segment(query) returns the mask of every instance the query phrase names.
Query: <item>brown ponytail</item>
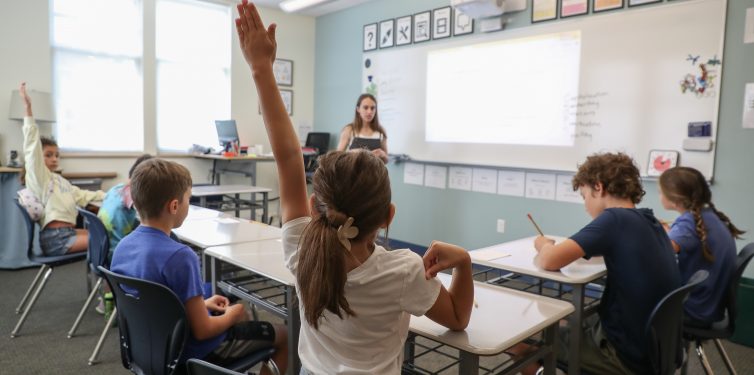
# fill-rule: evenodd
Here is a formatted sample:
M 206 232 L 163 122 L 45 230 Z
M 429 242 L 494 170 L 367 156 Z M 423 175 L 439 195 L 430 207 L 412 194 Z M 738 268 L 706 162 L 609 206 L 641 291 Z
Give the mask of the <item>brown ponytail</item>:
M 711 201 L 711 191 L 703 175 L 698 170 L 687 167 L 674 167 L 664 172 L 660 177 L 659 182 L 662 193 L 668 200 L 685 209 L 691 212 L 694 217 L 696 226 L 696 232 L 700 239 L 702 244 L 702 255 L 709 263 L 714 262 L 714 257 L 711 252 L 707 240 L 707 235 L 702 216 L 702 209 L 709 206 L 721 220 L 726 225 L 732 236 L 739 238 L 744 232 L 735 227 L 726 215 L 716 209 L 714 205 Z
M 366 239 L 373 240 L 379 228 L 389 220 L 391 196 L 389 179 L 386 167 L 381 160 L 369 152 L 363 150 L 346 152 L 332 151 L 319 158 L 319 166 L 312 179 L 312 185 L 315 198 L 315 218 L 306 228 L 301 238 L 297 274 L 302 304 L 306 321 L 316 329 L 325 309 L 343 319 L 343 313 L 349 316 L 356 316 L 345 297 L 345 284 L 347 280 L 346 259 L 350 254 L 338 239 L 337 229 L 347 221 L 349 217 L 354 218 L 353 226 L 359 229 L 359 234 L 350 241 Z

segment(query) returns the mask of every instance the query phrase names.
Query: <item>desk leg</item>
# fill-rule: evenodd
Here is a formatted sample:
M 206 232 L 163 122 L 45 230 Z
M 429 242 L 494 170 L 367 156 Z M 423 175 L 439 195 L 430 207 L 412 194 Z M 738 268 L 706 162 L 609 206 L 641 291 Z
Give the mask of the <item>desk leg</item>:
M 240 218 L 240 194 L 236 193 L 238 194 L 235 194 L 235 198 L 234 202 L 235 208 L 235 216 L 238 218 Z
M 263 195 L 263 215 L 262 219 L 265 224 L 269 224 L 268 200 L 268 192 L 264 192 Z
M 479 359 L 478 355 L 477 355 L 463 351 L 460 351 L 459 374 L 479 374 Z
M 557 360 L 556 352 L 558 349 L 558 337 L 557 332 L 559 324 L 556 322 L 544 330 L 544 342 L 545 346 L 550 348 L 549 353 L 543 357 L 544 363 L 544 375 L 555 375 L 556 371 L 556 358 Z
M 251 220 L 256 221 L 256 195 L 255 193 L 251 193 L 251 209 L 250 216 Z
M 205 262 L 205 268 L 207 259 L 210 263 L 209 265 L 210 273 L 210 280 L 212 295 L 217 294 L 217 266 L 218 266 L 216 258 L 205 255 L 203 255 Z
M 215 184 L 219 185 L 219 177 L 216 166 L 217 164 L 217 160 L 213 160 L 212 163 L 211 178 L 211 182 L 214 186 Z M 217 178 L 217 182 L 216 184 L 216 180 Z
M 580 374 L 580 343 L 582 339 L 584 314 L 584 292 L 585 284 L 572 284 L 572 288 L 573 298 L 572 302 L 574 305 L 575 309 L 574 313 L 570 315 L 569 323 L 570 327 L 570 341 L 569 354 L 568 373 L 572 375 L 576 375 Z
M 207 202 L 206 196 L 201 196 L 200 199 L 200 206 L 206 208 L 207 208 L 207 205 L 206 200 Z
M 299 310 L 296 306 L 296 295 L 295 288 L 291 286 L 286 286 L 286 304 L 288 311 L 288 319 L 287 323 L 288 335 L 288 374 L 294 375 L 298 375 L 300 371 L 301 365 L 298 353 L 298 347 L 300 327 L 300 319 Z

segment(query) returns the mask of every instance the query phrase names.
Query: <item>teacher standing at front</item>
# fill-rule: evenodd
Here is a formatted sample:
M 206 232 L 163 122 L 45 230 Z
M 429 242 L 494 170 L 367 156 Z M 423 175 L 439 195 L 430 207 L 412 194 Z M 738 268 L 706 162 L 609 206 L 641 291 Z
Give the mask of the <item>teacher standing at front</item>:
M 386 134 L 384 129 L 380 124 L 377 113 L 377 103 L 375 97 L 370 94 L 362 94 L 357 101 L 354 118 L 353 122 L 345 126 L 341 132 L 340 138 L 337 150 L 342 151 L 354 149 L 365 148 L 369 150 L 376 156 L 380 158 L 384 163 L 388 162 Z

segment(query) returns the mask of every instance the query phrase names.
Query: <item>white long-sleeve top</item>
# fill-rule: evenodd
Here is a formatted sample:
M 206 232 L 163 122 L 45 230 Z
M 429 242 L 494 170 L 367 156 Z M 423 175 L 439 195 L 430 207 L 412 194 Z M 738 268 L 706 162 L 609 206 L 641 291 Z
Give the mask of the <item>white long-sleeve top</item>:
M 44 212 L 40 222 L 42 228 L 54 220 L 75 224 L 78 213 L 77 206 L 85 207 L 91 201 L 104 199 L 105 192 L 101 191 L 94 192 L 80 189 L 61 176 L 49 170 L 44 162 L 43 148 L 40 139 L 37 125 L 32 117 L 28 116 L 24 118 L 23 132 L 24 136 L 24 151 L 26 167 L 26 174 L 25 179 L 26 185 L 40 200 L 44 206 Z

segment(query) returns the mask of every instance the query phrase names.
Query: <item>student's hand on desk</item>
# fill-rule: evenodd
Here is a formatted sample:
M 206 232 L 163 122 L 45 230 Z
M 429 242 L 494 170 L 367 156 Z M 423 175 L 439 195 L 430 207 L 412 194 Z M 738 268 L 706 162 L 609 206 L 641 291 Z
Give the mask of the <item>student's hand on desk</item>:
M 229 305 L 229 301 L 226 297 L 218 295 L 213 295 L 212 297 L 205 299 L 205 305 L 207 309 L 211 312 L 216 313 L 224 313 Z
M 546 237 L 542 236 L 537 236 L 535 239 L 534 243 L 535 249 L 539 252 L 546 245 L 554 245 L 555 241 Z
M 423 261 L 425 270 L 425 278 L 428 279 L 436 277 L 437 273 L 443 270 L 456 267 L 467 263 L 470 264 L 470 256 L 466 250 L 458 246 L 438 241 L 433 241 L 423 257 Z
M 242 51 L 247 63 L 254 69 L 262 68 L 274 62 L 276 55 L 276 49 L 277 45 L 275 36 L 276 24 L 270 24 L 266 30 L 256 7 L 253 3 L 243 0 L 243 3 L 236 5 L 240 16 L 235 21 Z

